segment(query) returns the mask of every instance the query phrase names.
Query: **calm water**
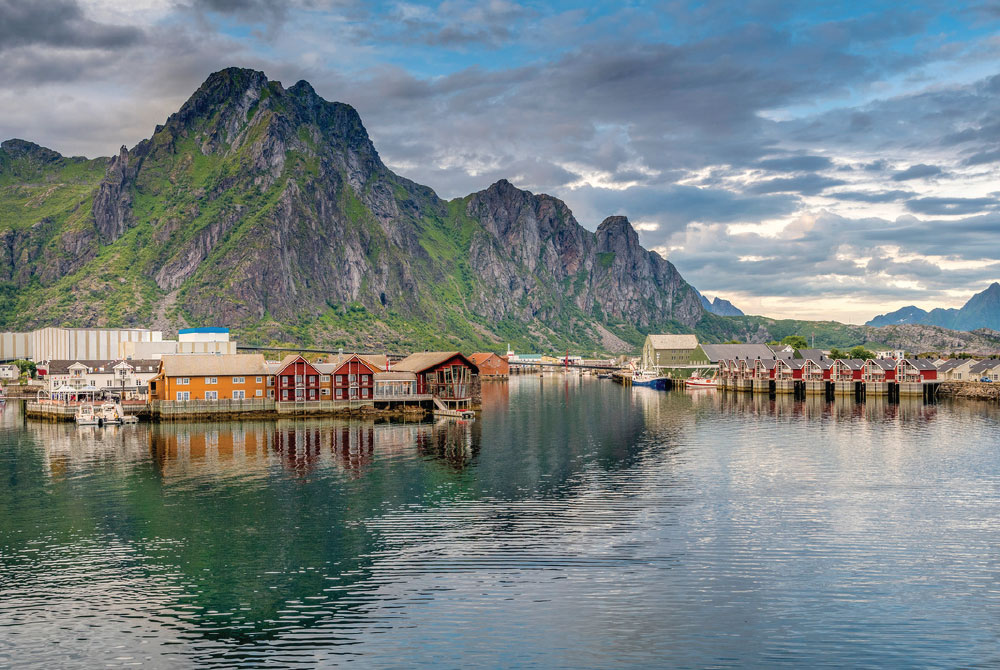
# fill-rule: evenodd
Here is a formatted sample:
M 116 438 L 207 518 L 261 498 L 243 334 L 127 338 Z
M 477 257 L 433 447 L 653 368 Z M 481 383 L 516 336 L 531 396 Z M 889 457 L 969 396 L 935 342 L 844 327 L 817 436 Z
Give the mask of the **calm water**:
M 24 422 L 16 403 L 0 414 L 0 667 L 283 667 L 349 664 L 361 667 L 461 666 L 516 667 L 979 667 L 1000 665 L 1000 411 L 995 404 L 833 403 L 625 389 L 608 381 L 552 376 L 486 386 L 482 419 L 470 425 L 365 423 L 319 420 L 92 428 Z

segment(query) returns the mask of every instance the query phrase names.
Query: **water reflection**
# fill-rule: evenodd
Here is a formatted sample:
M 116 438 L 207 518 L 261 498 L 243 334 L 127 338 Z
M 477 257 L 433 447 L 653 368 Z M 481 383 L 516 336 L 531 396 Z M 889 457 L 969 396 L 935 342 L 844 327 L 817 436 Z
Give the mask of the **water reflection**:
M 994 661 L 998 566 L 994 558 L 1000 503 L 997 408 L 987 404 L 795 399 L 708 391 L 664 393 L 570 375 L 544 375 L 484 386 L 484 415 L 476 422 L 432 421 L 412 423 L 324 420 L 165 424 L 95 428 L 21 421 L 16 405 L 0 421 L 0 666 L 30 663 L 64 667 L 105 665 L 314 666 L 354 659 L 375 667 L 419 664 L 553 667 L 970 665 Z

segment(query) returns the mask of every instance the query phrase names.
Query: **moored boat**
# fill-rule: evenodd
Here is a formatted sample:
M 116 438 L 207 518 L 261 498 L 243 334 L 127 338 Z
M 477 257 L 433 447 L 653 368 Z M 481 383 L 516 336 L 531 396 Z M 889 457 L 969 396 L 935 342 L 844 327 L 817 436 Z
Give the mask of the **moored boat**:
M 715 378 L 705 378 L 697 375 L 693 375 L 685 381 L 686 388 L 717 388 L 717 382 Z
M 650 370 L 636 370 L 632 376 L 632 385 L 662 389 L 666 388 L 668 379 L 655 372 Z
M 100 421 L 100 418 L 96 412 L 94 406 L 90 404 L 83 404 L 78 407 L 75 414 L 75 420 L 78 425 L 99 425 Z

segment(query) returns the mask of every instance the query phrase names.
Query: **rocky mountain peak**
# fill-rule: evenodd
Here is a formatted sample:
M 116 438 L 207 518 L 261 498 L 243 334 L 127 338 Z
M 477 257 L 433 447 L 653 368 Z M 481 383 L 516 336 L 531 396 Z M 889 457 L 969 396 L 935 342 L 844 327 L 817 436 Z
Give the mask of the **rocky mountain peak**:
M 641 248 L 637 233 L 626 216 L 608 216 L 599 226 L 596 233 L 599 252 L 611 252 L 629 254 L 633 254 Z
M 51 162 L 61 159 L 62 155 L 57 152 L 29 141 L 14 138 L 0 142 L 0 148 L 13 159 L 25 158 L 42 162 Z

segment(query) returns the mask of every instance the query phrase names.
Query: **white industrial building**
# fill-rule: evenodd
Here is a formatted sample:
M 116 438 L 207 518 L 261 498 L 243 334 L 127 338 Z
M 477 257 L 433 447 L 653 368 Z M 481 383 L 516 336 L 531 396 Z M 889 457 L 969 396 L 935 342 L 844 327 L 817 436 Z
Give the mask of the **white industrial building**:
M 236 342 L 230 340 L 228 328 L 214 327 L 181 329 L 177 340 L 164 340 L 162 332 L 147 329 L 85 328 L 48 327 L 29 332 L 16 333 L 12 332 L 0 333 L 0 361 L 27 359 L 38 362 L 60 360 L 83 360 L 158 359 L 164 354 L 197 353 L 236 354 Z

